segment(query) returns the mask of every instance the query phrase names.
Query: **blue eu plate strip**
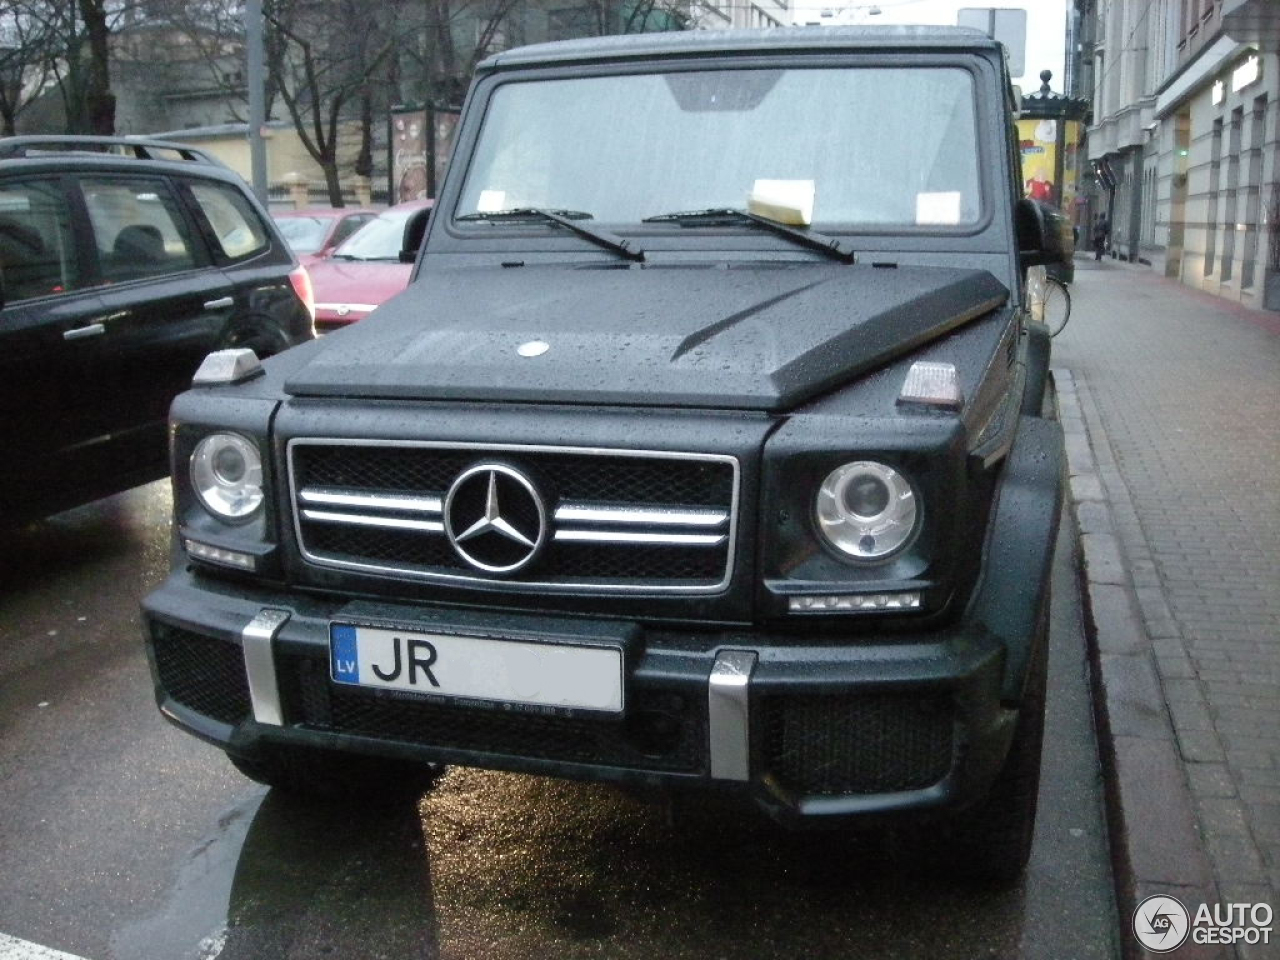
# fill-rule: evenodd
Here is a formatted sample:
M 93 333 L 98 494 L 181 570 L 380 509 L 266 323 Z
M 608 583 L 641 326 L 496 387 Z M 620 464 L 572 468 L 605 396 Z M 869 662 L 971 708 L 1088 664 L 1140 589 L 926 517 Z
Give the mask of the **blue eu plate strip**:
M 352 626 L 343 626 L 333 625 L 331 629 L 331 671 L 333 679 L 338 682 L 356 684 L 360 682 L 357 651 L 356 628 Z

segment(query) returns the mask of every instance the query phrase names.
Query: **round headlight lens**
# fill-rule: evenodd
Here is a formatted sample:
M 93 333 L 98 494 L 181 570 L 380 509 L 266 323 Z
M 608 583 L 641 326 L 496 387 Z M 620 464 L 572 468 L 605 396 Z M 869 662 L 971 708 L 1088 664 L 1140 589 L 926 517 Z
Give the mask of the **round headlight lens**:
M 880 560 L 902 548 L 915 532 L 918 513 L 914 490 L 906 478 L 891 467 L 874 461 L 858 461 L 845 464 L 832 471 L 821 484 L 816 500 L 816 516 L 819 529 L 826 540 L 843 555 L 860 560 Z
M 197 444 L 190 461 L 190 473 L 193 487 L 202 505 L 214 515 L 224 520 L 237 521 L 247 519 L 259 509 L 264 501 L 261 459 L 255 444 L 238 434 L 218 433 L 204 438 Z

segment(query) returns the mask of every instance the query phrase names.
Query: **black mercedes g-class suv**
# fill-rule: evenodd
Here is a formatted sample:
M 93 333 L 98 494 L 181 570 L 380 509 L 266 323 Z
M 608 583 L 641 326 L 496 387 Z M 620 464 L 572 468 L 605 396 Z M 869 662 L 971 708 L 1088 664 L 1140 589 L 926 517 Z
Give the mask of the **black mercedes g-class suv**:
M 1001 47 L 974 31 L 897 28 L 691 33 L 556 43 L 498 54 L 477 70 L 446 182 L 421 240 L 412 284 L 367 321 L 259 365 L 249 353 L 215 354 L 172 410 L 176 569 L 145 602 L 145 626 L 160 708 L 171 721 L 222 748 L 249 777 L 289 789 L 333 792 L 421 788 L 447 763 L 664 787 L 726 789 L 794 825 L 867 823 L 908 816 L 973 872 L 1009 877 L 1021 870 L 1030 847 L 1043 723 L 1049 580 L 1061 498 L 1061 433 L 1042 413 L 1048 341 L 1022 311 L 1026 270 L 1061 255 L 1036 206 L 1020 197 L 1012 95 Z

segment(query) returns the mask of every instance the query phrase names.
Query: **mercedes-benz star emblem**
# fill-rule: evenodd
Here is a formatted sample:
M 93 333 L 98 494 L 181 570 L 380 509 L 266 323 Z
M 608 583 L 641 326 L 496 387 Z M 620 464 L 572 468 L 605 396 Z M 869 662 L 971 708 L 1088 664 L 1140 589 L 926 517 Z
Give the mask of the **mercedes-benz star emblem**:
M 469 467 L 456 478 L 447 493 L 444 506 L 444 523 L 446 535 L 458 555 L 471 566 L 488 573 L 513 573 L 527 566 L 538 554 L 546 537 L 547 527 L 546 509 L 542 497 L 529 479 L 519 471 L 501 464 L 481 463 Z

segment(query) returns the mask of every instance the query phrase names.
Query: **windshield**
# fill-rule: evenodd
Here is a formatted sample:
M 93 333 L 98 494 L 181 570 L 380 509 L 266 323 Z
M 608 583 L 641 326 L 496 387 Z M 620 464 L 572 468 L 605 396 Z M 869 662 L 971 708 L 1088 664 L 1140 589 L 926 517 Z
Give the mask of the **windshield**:
M 413 210 L 396 210 L 382 213 L 364 226 L 338 247 L 335 253 L 335 257 L 363 260 L 398 260 L 407 221 L 417 211 Z
M 333 221 L 333 217 L 309 216 L 282 216 L 273 218 L 286 242 L 295 254 L 308 254 L 317 252 L 321 249 L 329 228 Z
M 719 207 L 745 208 L 748 194 L 765 181 L 788 181 L 814 196 L 812 224 L 957 227 L 978 221 L 981 211 L 973 79 L 967 70 L 956 68 L 886 68 L 717 70 L 516 82 L 499 85 L 491 98 L 457 214 L 530 207 L 584 211 L 603 223 L 634 224 L 654 215 Z

